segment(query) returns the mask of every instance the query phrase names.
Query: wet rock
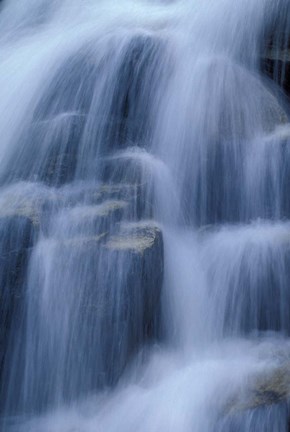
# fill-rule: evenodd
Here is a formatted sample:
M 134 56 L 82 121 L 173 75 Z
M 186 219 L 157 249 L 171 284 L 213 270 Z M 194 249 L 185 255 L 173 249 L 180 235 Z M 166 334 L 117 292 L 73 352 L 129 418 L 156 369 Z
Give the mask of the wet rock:
M 88 200 L 95 203 L 100 203 L 107 199 L 108 200 L 119 200 L 127 202 L 128 204 L 126 211 L 126 220 L 134 220 L 152 216 L 152 203 L 149 199 L 148 192 L 148 187 L 146 183 L 130 181 L 122 182 L 110 182 L 101 184 L 88 196 Z M 146 202 L 146 195 L 148 199 Z
M 285 432 L 289 432 L 289 409 L 288 404 L 284 401 L 283 403 L 257 407 L 256 409 L 243 410 L 231 415 L 229 415 L 218 420 L 214 430 L 217 432 L 233 432 L 240 431 L 263 432 L 270 432 L 274 431 Z
M 50 185 L 57 186 L 67 183 L 73 180 L 76 167 L 77 159 L 77 155 L 74 153 L 65 153 L 59 154 L 55 153 L 50 155 L 43 173 L 41 175 L 39 179 Z
M 132 192 L 135 202 L 135 215 L 138 219 L 145 218 L 152 218 L 153 212 L 153 203 L 155 198 L 154 183 L 156 176 L 156 172 L 154 172 L 154 164 L 152 161 L 153 157 L 150 153 L 136 147 L 130 147 L 125 150 L 99 160 L 97 166 L 98 176 L 101 182 L 105 184 L 109 193 L 116 192 L 118 188 L 122 196 L 129 193 L 132 201 Z
M 14 221 L 15 227 L 4 232 L 16 234 L 22 220 L 27 232 L 23 238 L 19 234 L 11 243 L 13 252 L 9 253 L 1 268 L 7 269 L 7 275 L 5 309 L 1 323 L 2 373 L 2 406 L 9 399 L 7 408 L 9 412 L 21 412 L 32 408 L 42 411 L 60 398 L 65 402 L 100 388 L 115 385 L 136 352 L 148 341 L 159 337 L 160 315 L 160 299 L 163 275 L 163 244 L 161 230 L 152 222 L 134 223 L 129 221 L 136 220 L 136 203 L 140 197 L 142 186 L 130 183 L 114 182 L 51 189 L 28 184 L 26 193 L 17 193 L 18 189 L 9 190 L 1 200 L 0 227 L 2 221 Z M 28 257 L 29 261 L 29 293 L 25 288 Z M 18 368 L 11 368 L 11 358 L 18 362 Z M 38 243 L 33 241 L 39 232 Z M 15 340 L 23 340 L 23 344 L 18 344 Z M 22 395 L 25 389 L 26 396 L 24 401 Z M 7 398 L 8 382 L 10 394 Z M 32 371 L 31 365 L 38 365 Z M 24 380 L 23 369 L 26 373 Z
M 256 377 L 253 377 L 246 390 L 240 397 L 236 397 L 228 404 L 227 409 L 229 413 L 236 413 L 239 411 L 252 410 L 260 407 L 264 407 L 281 403 L 282 401 L 287 402 L 290 396 L 290 363 L 286 362 L 275 368 Z
M 19 203 L 13 203 L 9 208 L 9 203 L 5 203 L 6 208 L 2 209 L 1 208 L 0 217 L 1 220 L 10 219 L 21 217 L 27 220 L 27 223 L 29 223 L 36 229 L 40 226 L 41 212 L 41 202 L 37 200 L 24 200 Z
M 289 428 L 289 417 L 290 377 L 290 363 L 287 361 L 278 366 L 259 375 L 251 378 L 246 388 L 242 391 L 240 395 L 235 395 L 226 405 L 223 415 L 218 421 L 215 430 L 223 432 L 233 432 L 239 430 L 249 430 L 255 432 L 270 432 L 274 430 L 278 430 L 282 432 L 288 432 Z
M 279 2 L 273 6 L 268 22 L 265 22 L 264 36 L 261 49 L 261 70 L 283 88 L 288 96 L 290 95 L 290 15 L 289 0 L 279 0 Z
M 275 12 L 271 15 L 271 21 L 265 31 L 265 37 L 263 42 L 261 60 L 261 70 L 270 78 L 280 85 L 287 95 L 290 96 L 290 13 L 289 2 L 287 1 L 281 1 Z
M 160 41 L 148 36 L 138 35 L 129 40 L 116 41 L 113 37 L 108 43 L 106 56 L 99 58 L 93 45 L 83 47 L 64 61 L 55 72 L 44 90 L 43 95 L 34 108 L 31 123 L 22 131 L 19 140 L 17 155 L 7 153 L 6 170 L 1 174 L 0 182 L 4 184 L 17 180 L 39 181 L 58 187 L 75 179 L 94 178 L 96 174 L 96 161 L 100 154 L 106 154 L 113 150 L 123 148 L 133 142 L 142 147 L 147 142 L 152 129 L 150 111 L 155 93 L 160 71 L 160 59 L 161 45 Z M 105 94 L 108 109 L 103 110 L 103 102 Z M 98 100 L 94 95 L 99 94 Z M 108 70 L 112 71 L 109 75 Z
M 24 383 L 11 377 L 15 391 L 13 402 L 21 410 L 29 409 L 33 405 L 39 412 L 60 398 L 65 402 L 87 394 L 91 391 L 116 384 L 127 366 L 141 347 L 148 342 L 159 338 L 160 318 L 160 300 L 163 278 L 163 244 L 161 230 L 152 222 L 117 224 L 112 232 L 80 236 L 70 236 L 70 220 L 65 217 L 67 233 L 61 236 L 54 229 L 53 236 L 44 238 L 38 244 L 30 263 L 35 284 L 31 281 L 30 310 L 34 310 L 30 336 L 25 349 L 29 353 L 27 374 L 30 385 L 26 390 L 25 407 L 20 400 L 16 402 L 23 389 Z M 42 308 L 43 294 L 39 288 L 43 269 L 46 269 L 46 280 L 49 285 L 49 296 L 45 296 L 45 309 Z M 38 364 L 37 368 L 32 370 L 29 365 Z M 60 218 L 60 234 L 63 226 Z
M 244 211 L 244 215 L 248 221 L 261 218 L 273 220 L 278 219 L 289 219 L 290 215 L 289 183 L 290 179 L 290 123 L 285 123 L 276 128 L 273 132 L 254 142 L 255 150 L 248 154 L 246 165 L 248 166 L 246 173 L 246 193 L 248 204 Z M 255 175 L 260 166 L 260 176 Z
M 109 361 L 106 365 L 106 372 L 110 381 L 114 382 L 128 362 L 132 355 L 148 341 L 159 337 L 161 312 L 160 308 L 162 281 L 163 283 L 163 243 L 161 230 L 153 222 L 142 222 L 138 223 L 122 224 L 118 234 L 110 237 L 104 245 L 111 258 L 116 264 L 115 270 L 120 271 L 122 292 L 120 300 L 123 305 L 119 318 L 120 322 L 112 321 L 109 325 L 113 334 L 117 332 L 119 338 L 107 341 L 107 357 Z M 120 263 L 126 263 L 126 271 L 122 274 Z M 123 346 L 118 343 L 118 339 L 126 342 Z
M 70 182 L 74 179 L 77 164 L 78 152 L 78 148 L 81 138 L 85 118 L 82 114 L 67 112 L 63 112 L 44 119 L 36 118 L 27 128 L 24 132 L 22 138 L 22 145 L 26 151 L 21 151 L 21 158 L 9 162 L 10 169 L 9 173 L 5 173 L 6 177 L 2 180 L 5 184 L 10 181 L 20 180 L 31 181 L 39 181 L 51 186 L 58 187 Z
M 88 199 L 95 203 L 99 203 L 106 199 L 118 199 L 128 201 L 134 200 L 138 194 L 139 196 L 141 185 L 136 184 L 132 183 L 121 182 L 119 183 L 105 183 L 101 184 L 96 187 L 90 192 L 89 191 Z
M 9 356 L 9 347 L 13 342 L 17 330 L 22 324 L 24 308 L 25 286 L 25 281 L 29 256 L 35 234 L 35 227 L 32 219 L 24 214 L 6 216 L 0 215 L 0 240 L 1 245 L 0 254 L 0 377 L 4 386 L 5 382 L 2 376 L 5 362 L 8 369 L 10 360 L 4 358 Z
M 107 233 L 125 216 L 129 206 L 128 202 L 121 200 L 105 200 L 99 204 L 91 205 L 80 205 L 70 208 L 62 210 L 59 215 L 57 224 L 61 224 L 62 228 L 58 234 L 58 239 L 70 240 L 68 239 L 88 237 Z
M 254 160 L 256 149 L 260 149 L 255 140 L 259 129 L 258 136 L 273 133 L 276 127 L 287 122 L 288 118 L 281 101 L 250 71 L 238 65 L 229 63 L 225 64 L 219 60 L 205 65 L 204 74 L 207 79 L 203 84 L 204 90 L 215 95 L 219 107 L 218 114 L 212 112 L 209 104 L 208 117 L 208 130 L 202 131 L 202 139 L 193 135 L 192 139 L 196 141 L 189 154 L 182 164 L 180 170 L 180 177 L 183 181 L 181 203 L 189 223 L 200 225 L 223 223 L 237 223 L 241 221 L 250 220 L 252 215 L 245 214 L 245 196 L 248 178 L 248 160 Z M 240 96 L 235 99 L 231 107 L 225 100 L 231 100 L 230 88 Z M 187 163 L 192 159 L 194 166 Z M 255 98 L 248 97 L 255 94 Z M 197 150 L 193 155 L 193 148 Z M 265 217 L 263 213 L 258 217 Z M 261 198 L 257 195 L 256 200 Z
M 278 201 L 280 206 L 279 210 L 280 212 L 279 217 L 282 219 L 289 219 L 290 215 L 290 201 L 289 192 L 290 170 L 290 128 L 289 123 L 283 127 L 279 128 L 276 138 L 276 142 L 273 140 L 272 144 L 268 146 L 268 149 L 265 155 L 265 161 L 267 169 L 265 178 L 266 178 L 265 186 L 266 186 L 265 195 L 265 207 L 269 210 L 267 215 L 270 219 L 276 217 L 273 204 Z M 271 165 L 276 167 L 277 172 L 275 174 Z
M 262 58 L 261 64 L 262 70 L 265 74 L 279 84 L 288 96 L 290 96 L 290 48 L 282 49 L 272 47 L 268 49 Z
M 116 383 L 134 354 L 147 342 L 160 336 L 161 298 L 161 293 L 163 278 L 163 243 L 161 230 L 152 222 L 121 224 L 119 232 L 108 237 L 104 234 L 95 239 L 84 239 L 85 243 L 82 244 L 82 254 L 95 260 L 95 266 L 98 270 L 95 275 L 97 289 L 90 287 L 87 292 L 82 305 L 83 317 L 87 322 L 94 333 L 99 346 L 88 347 L 86 351 L 94 355 L 94 362 L 98 358 L 98 372 L 90 379 L 95 386 L 112 385 Z M 100 328 L 99 338 L 95 328 Z
M 138 223 L 122 223 L 120 231 L 117 235 L 110 238 L 105 246 L 109 249 L 117 251 L 127 251 L 131 252 L 135 254 L 142 254 L 155 245 L 160 243 L 161 239 L 161 232 L 159 228 L 153 224 L 149 222 L 142 222 Z
M 0 411 L 7 397 L 7 389 L 11 365 L 13 347 L 20 347 L 19 340 L 24 341 L 24 326 L 26 310 L 26 287 L 28 267 L 28 263 L 37 237 L 40 229 L 41 217 L 41 205 L 39 200 L 30 198 L 22 191 L 22 194 L 17 195 L 15 190 L 8 190 L 1 196 L 0 225 L 0 335 Z M 19 380 L 20 369 L 16 369 L 15 376 L 16 380 Z
M 156 38 L 141 34 L 133 37 L 123 48 L 124 52 L 122 58 L 119 62 L 113 78 L 115 84 L 112 98 L 111 109 L 109 115 L 109 122 L 105 125 L 104 132 L 104 143 L 107 149 L 124 147 L 129 142 L 144 142 L 149 136 L 151 129 L 151 119 L 149 113 L 154 95 L 156 78 L 159 78 L 158 73 L 160 68 L 159 63 L 162 46 L 161 42 Z
M 255 334 L 272 331 L 281 332 L 286 335 L 290 335 L 290 313 L 289 309 L 290 299 L 289 284 L 290 278 L 289 267 L 290 259 L 289 226 L 287 222 L 274 224 L 272 223 L 259 222 L 248 225 L 221 229 L 218 233 L 209 236 L 207 246 L 210 250 L 208 261 L 209 292 L 213 301 L 212 305 L 213 319 L 215 332 L 221 336 L 235 336 Z

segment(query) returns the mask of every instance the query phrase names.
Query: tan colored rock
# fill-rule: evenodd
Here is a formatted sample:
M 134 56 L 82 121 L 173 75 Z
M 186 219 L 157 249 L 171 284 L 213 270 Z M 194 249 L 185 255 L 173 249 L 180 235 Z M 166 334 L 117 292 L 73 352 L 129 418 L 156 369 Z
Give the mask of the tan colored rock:
M 225 410 L 227 414 L 235 414 L 247 410 L 252 410 L 260 407 L 278 404 L 283 401 L 287 401 L 290 396 L 290 362 L 286 362 L 278 367 L 256 377 L 253 380 L 243 394 L 233 397 L 229 402 Z

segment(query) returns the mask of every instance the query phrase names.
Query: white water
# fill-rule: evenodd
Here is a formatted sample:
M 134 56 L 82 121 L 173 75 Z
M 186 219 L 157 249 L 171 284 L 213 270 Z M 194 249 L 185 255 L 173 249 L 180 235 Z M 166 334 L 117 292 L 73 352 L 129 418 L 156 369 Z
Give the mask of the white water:
M 288 188 L 290 177 L 290 139 L 287 102 L 278 87 L 260 74 L 259 63 L 264 39 L 274 20 L 290 14 L 286 0 L 185 0 L 180 1 L 134 0 L 3 0 L 0 12 L 0 188 L 1 228 L 4 233 L 14 229 L 17 242 L 24 241 L 21 219 L 16 228 L 5 226 L 10 215 L 30 216 L 38 226 L 35 206 L 43 211 L 38 235 L 29 249 L 28 270 L 24 280 L 25 306 L 12 325 L 1 390 L 3 430 L 10 432 L 208 432 L 216 430 L 288 430 L 279 408 L 268 407 L 262 417 L 245 413 L 237 426 L 222 418 L 229 399 L 244 392 L 255 375 L 271 369 L 290 356 L 290 272 L 290 204 Z M 124 301 L 133 258 L 101 248 L 95 240 L 100 235 L 114 235 L 119 222 L 134 225 L 138 219 L 155 221 L 162 229 L 164 245 L 164 276 L 161 300 L 161 326 L 148 341 L 142 337 L 142 300 L 137 281 L 131 301 L 134 309 L 127 322 L 124 318 Z M 97 223 L 94 217 L 117 205 L 119 213 Z M 103 200 L 104 186 L 119 188 L 123 191 Z M 5 255 L 5 234 L 1 235 L 1 253 Z M 84 241 L 92 244 L 89 254 L 83 247 Z M 130 337 L 138 348 L 132 353 Z M 141 204 L 138 190 L 141 184 Z

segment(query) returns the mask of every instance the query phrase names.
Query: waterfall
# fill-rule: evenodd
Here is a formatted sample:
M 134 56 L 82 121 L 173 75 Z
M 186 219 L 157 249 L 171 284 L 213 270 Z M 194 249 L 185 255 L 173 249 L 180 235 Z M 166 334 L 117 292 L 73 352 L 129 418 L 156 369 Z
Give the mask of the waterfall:
M 0 6 L 0 429 L 4 432 L 137 432 L 288 431 L 290 384 L 290 130 L 290 8 L 286 0 L 36 0 L 2 0 Z

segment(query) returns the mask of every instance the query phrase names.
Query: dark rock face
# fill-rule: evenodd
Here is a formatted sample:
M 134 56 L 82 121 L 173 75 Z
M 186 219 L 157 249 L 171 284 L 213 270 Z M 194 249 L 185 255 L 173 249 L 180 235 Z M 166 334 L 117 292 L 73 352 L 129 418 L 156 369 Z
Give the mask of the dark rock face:
M 277 128 L 288 122 L 288 117 L 279 98 L 262 83 L 255 75 L 245 68 L 235 65 L 221 64 L 218 62 L 206 64 L 201 82 L 201 88 L 206 96 L 214 94 L 214 103 L 207 104 L 207 128 L 200 127 L 198 121 L 196 127 L 197 134 L 194 130 L 185 138 L 190 144 L 187 156 L 180 166 L 180 180 L 182 184 L 182 197 L 181 201 L 188 223 L 199 225 L 247 222 L 254 217 L 253 213 L 264 196 L 261 192 L 257 191 L 256 196 L 249 196 L 259 181 L 267 182 L 266 175 L 257 176 L 251 171 L 256 154 L 265 147 L 264 142 Z M 259 217 L 267 217 L 267 211 L 275 213 L 275 202 L 269 200 L 264 208 L 259 207 Z M 264 168 L 263 153 L 257 163 L 257 169 Z M 233 99 L 230 92 L 239 94 L 239 98 L 233 100 L 232 105 L 227 102 Z M 250 98 L 250 94 L 255 94 L 255 99 Z M 262 142 L 257 142 L 257 135 Z M 251 204 L 250 199 L 256 204 Z
M 6 230 L 10 234 L 4 246 L 11 243 L 13 262 L 10 255 L 2 266 L 7 269 L 6 292 L 9 300 L 3 302 L 7 310 L 5 321 L 1 325 L 2 344 L 7 352 L 2 381 L 2 406 L 11 413 L 20 412 L 33 409 L 40 412 L 58 401 L 69 401 L 105 386 L 115 385 L 128 364 L 147 341 L 160 338 L 160 300 L 163 278 L 163 244 L 161 230 L 152 222 L 136 222 L 136 204 L 139 191 L 135 184 L 101 184 L 82 192 L 62 196 L 61 190 L 50 197 L 42 197 L 33 205 L 22 203 L 17 210 L 22 215 L 8 220 L 15 221 L 14 229 Z M 18 285 L 21 294 L 16 305 L 11 304 L 11 294 Z M 29 235 L 29 226 L 33 232 L 41 231 L 34 247 Z M 16 233 L 23 219 L 23 238 Z M 9 356 L 19 365 L 17 374 Z M 27 252 L 30 258 L 27 274 Z M 6 322 L 9 317 L 10 333 Z M 17 339 L 21 344 L 10 343 Z
M 261 67 L 263 72 L 277 83 L 278 83 L 288 96 L 290 96 L 290 48 L 280 49 L 282 48 L 269 48 L 263 57 L 261 63 Z
M 247 216 L 249 220 L 257 219 L 262 216 L 271 220 L 280 219 L 289 219 L 290 215 L 289 185 L 290 177 L 290 137 L 288 124 L 286 123 L 277 128 L 275 134 L 271 137 L 263 141 L 257 143 L 257 148 L 260 144 L 261 151 L 257 159 L 258 163 L 263 164 L 261 175 L 259 179 L 254 174 L 250 179 L 248 202 L 246 210 Z M 257 168 L 257 162 L 254 166 L 253 173 Z M 253 157 L 252 160 L 255 164 Z
M 148 132 L 150 129 L 150 120 L 149 113 L 150 101 L 153 97 L 154 87 L 152 85 L 158 64 L 157 60 L 160 53 L 160 43 L 152 38 L 143 36 L 137 36 L 130 41 L 126 48 L 126 53 L 118 68 L 115 80 L 118 84 L 113 95 L 110 117 L 113 120 L 116 127 L 109 126 L 106 136 L 109 141 L 107 148 L 111 148 L 112 143 L 123 146 L 130 142 L 141 142 L 148 138 Z
M 281 128 L 281 134 L 277 133 L 271 137 L 266 136 L 259 141 L 238 142 L 236 148 L 232 142 L 217 142 L 210 147 L 206 155 L 203 167 L 199 168 L 195 183 L 191 182 L 185 189 L 184 202 L 188 206 L 192 199 L 192 184 L 195 184 L 195 199 L 198 204 L 194 210 L 193 218 L 198 225 L 229 223 L 249 222 L 257 218 L 281 219 L 290 217 L 289 183 L 290 179 L 290 140 L 286 122 L 287 117 L 282 117 L 283 123 L 276 128 Z M 255 171 L 259 166 L 260 176 L 255 176 Z
M 111 262 L 108 285 L 113 289 L 120 290 L 118 298 L 121 305 L 118 318 L 110 321 L 105 350 L 107 360 L 104 364 L 104 375 L 109 382 L 114 383 L 134 353 L 148 341 L 159 337 L 161 310 L 161 290 L 163 278 L 163 244 L 161 231 L 153 224 L 134 224 L 123 227 L 117 235 L 109 237 L 105 245 L 106 253 L 102 252 L 101 260 L 105 258 L 104 262 Z M 115 279 L 116 271 L 121 278 L 121 283 Z M 109 335 L 114 335 L 113 340 Z M 109 253 L 109 260 L 106 258 Z
M 290 336 L 290 316 L 289 309 L 290 295 L 289 291 L 290 273 L 289 268 L 290 262 L 289 223 L 284 224 L 260 223 L 232 228 L 227 232 L 222 230 L 212 235 L 211 240 L 212 258 L 208 260 L 210 295 L 214 300 L 212 304 L 214 315 L 215 330 L 220 337 L 229 337 L 254 334 L 259 335 L 264 332 L 272 332 L 276 331 L 285 335 Z M 235 259 L 231 261 L 234 255 Z
M 148 36 L 138 35 L 129 40 L 122 41 L 123 51 L 119 52 L 115 46 L 118 42 L 113 39 L 108 45 L 108 53 L 105 59 L 99 59 L 98 54 L 90 47 L 86 47 L 65 60 L 55 73 L 52 80 L 48 84 L 44 94 L 34 109 L 31 123 L 26 126 L 19 139 L 19 153 L 8 158 L 7 171 L 2 174 L 1 184 L 19 180 L 39 181 L 58 187 L 75 179 L 100 178 L 96 165 L 97 157 L 132 145 L 145 146 L 151 134 L 152 124 L 150 113 L 155 90 L 154 84 L 159 69 L 160 41 Z M 106 100 L 106 110 L 101 117 L 103 99 Z
M 66 59 L 55 72 L 43 95 L 34 108 L 31 121 L 21 133 L 18 153 L 7 159 L 7 170 L 0 181 L 5 184 L 18 181 L 41 182 L 48 186 L 43 196 L 37 196 L 36 202 L 21 204 L 15 213 L 9 215 L 3 234 L 3 252 L 0 276 L 2 313 L 0 320 L 0 371 L 2 380 L 1 405 L 11 413 L 34 409 L 42 410 L 60 400 L 70 400 L 97 388 L 115 384 L 132 357 L 147 340 L 159 337 L 160 299 L 163 274 L 163 247 L 161 231 L 156 227 L 141 226 L 130 229 L 120 229 L 121 219 L 130 222 L 152 217 L 152 203 L 150 185 L 145 183 L 140 163 L 127 159 L 109 159 L 113 152 L 132 145 L 145 146 L 151 132 L 151 106 L 155 90 L 152 84 L 157 70 L 160 43 L 148 36 L 138 36 L 124 42 L 123 51 L 116 59 L 113 40 L 108 49 L 108 56 L 100 61 L 94 51 L 87 48 Z M 70 193 L 62 189 L 64 185 L 89 178 L 93 185 L 86 190 L 75 188 L 76 192 Z M 41 288 L 45 286 L 44 273 L 51 296 L 44 308 Z M 109 109 L 101 119 L 100 114 L 103 97 Z M 51 273 L 46 267 L 45 252 L 53 264 Z M 56 318 L 46 320 L 43 309 Z M 34 246 L 32 238 L 39 231 L 39 240 Z M 104 162 L 96 159 L 102 153 Z
M 228 283 L 233 287 L 233 291 L 229 293 L 229 297 L 227 301 L 227 307 L 225 311 L 225 320 L 224 325 L 225 333 L 233 331 L 233 332 L 250 333 L 255 329 L 258 331 L 280 331 L 290 334 L 290 316 L 287 305 L 290 303 L 290 295 L 287 289 L 287 281 L 289 281 L 290 275 L 288 269 L 290 257 L 287 246 L 268 254 L 263 259 L 259 259 L 255 253 L 251 252 L 250 247 L 244 252 L 249 256 L 253 253 L 253 259 L 257 259 L 259 269 L 253 278 L 250 272 L 248 259 L 245 256 L 241 267 L 238 274 L 232 274 L 232 281 Z M 277 252 L 279 258 L 274 259 Z M 283 273 L 284 279 L 279 272 L 279 271 Z M 236 322 L 237 328 L 232 325 Z M 271 298 L 271 302 L 269 304 L 269 298 Z M 242 286 L 244 289 L 242 293 Z
M 278 7 L 275 15 L 271 16 L 271 21 L 266 29 L 263 44 L 261 48 L 262 52 L 261 59 L 261 71 L 277 83 L 285 92 L 290 97 L 290 14 L 289 3 L 281 1 L 280 7 Z
M 141 314 L 135 317 L 131 316 L 131 325 L 133 333 L 135 328 L 135 334 L 132 341 L 132 349 L 136 346 L 141 346 L 146 339 L 152 337 L 156 338 L 159 334 L 160 318 L 160 300 L 163 277 L 163 243 L 161 231 L 157 226 L 150 222 L 144 223 L 134 223 L 123 226 L 118 234 L 109 238 L 105 246 L 109 250 L 116 254 L 127 256 L 131 261 L 130 268 L 126 285 L 128 291 L 127 296 L 127 300 L 139 296 L 140 305 L 142 305 Z M 141 333 L 136 332 L 137 328 L 142 329 Z M 132 312 L 136 313 L 136 309 L 132 309 Z
M 271 17 L 266 29 L 263 42 L 261 60 L 261 71 L 273 80 L 285 91 L 286 95 L 290 96 L 290 13 L 289 2 L 281 0 L 279 5 Z
M 14 342 L 14 338 L 23 324 L 25 304 L 25 283 L 28 259 L 31 251 L 35 234 L 35 227 L 30 219 L 22 215 L 15 215 L 0 218 L 0 241 L 1 245 L 0 258 L 0 382 L 5 386 L 5 381 L 4 377 L 6 373 L 4 365 L 9 368 L 9 355 Z M 0 394 L 5 393 L 5 388 L 1 388 Z
M 53 274 L 48 273 L 50 294 L 46 304 L 47 317 L 54 316 L 53 321 L 46 322 L 46 318 L 40 313 L 42 302 L 41 294 L 34 293 L 29 302 L 29 310 L 34 311 L 34 322 L 28 330 L 30 335 L 27 344 L 29 355 L 24 361 L 28 375 L 29 384 L 26 388 L 26 398 L 23 406 L 20 399 L 18 409 L 28 409 L 33 405 L 38 411 L 54 404 L 56 400 L 70 401 L 98 388 L 115 385 L 134 354 L 147 342 L 159 336 L 160 300 L 163 275 L 163 248 L 161 232 L 156 226 L 128 229 L 113 237 L 100 236 L 79 238 L 57 242 L 51 251 Z M 35 275 L 36 281 L 42 277 L 39 273 Z M 21 382 L 17 393 L 21 395 L 21 386 Z M 32 271 L 37 272 L 37 268 L 32 265 Z M 38 366 L 32 370 L 30 363 Z M 18 383 L 14 383 L 15 390 Z

